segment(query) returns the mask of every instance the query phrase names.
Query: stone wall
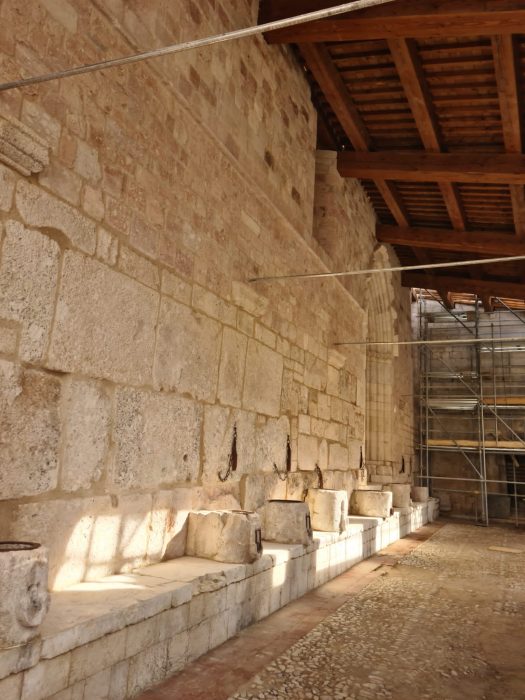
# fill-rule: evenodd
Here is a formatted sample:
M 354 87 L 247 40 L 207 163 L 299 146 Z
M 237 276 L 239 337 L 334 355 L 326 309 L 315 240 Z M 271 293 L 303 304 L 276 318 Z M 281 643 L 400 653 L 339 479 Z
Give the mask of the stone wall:
M 325 473 L 325 486 L 352 489 L 365 434 L 367 354 L 364 346 L 332 347 L 338 339 L 365 339 L 369 322 L 384 306 L 392 318 L 404 319 L 405 298 L 394 279 L 370 306 L 364 281 L 249 283 L 250 276 L 327 270 L 341 264 L 365 267 L 372 262 L 374 215 L 359 184 L 340 180 L 334 171 L 333 156 L 322 156 L 315 162 L 316 117 L 304 76 L 288 48 L 268 47 L 261 37 L 244 41 L 6 93 L 0 97 L 0 114 L 11 131 L 22 133 L 39 159 L 16 155 L 23 167 L 4 155 L 0 173 L 0 533 L 2 539 L 37 539 L 50 547 L 51 584 L 55 589 L 184 553 L 184 518 L 189 509 L 207 506 L 259 508 L 269 496 L 301 497 L 308 485 L 317 484 L 316 463 Z M 84 0 L 7 1 L 0 5 L 0 47 L 4 80 L 124 54 L 254 23 L 257 2 L 198 4 L 189 0 L 174 3 Z M 405 364 L 391 360 L 387 381 L 405 390 Z M 392 439 L 375 462 L 387 465 L 399 462 L 399 448 Z M 224 481 L 234 430 L 238 437 L 236 470 Z M 287 435 L 292 447 L 292 473 L 286 483 L 273 471 L 285 469 Z M 395 389 L 381 399 L 384 412 L 393 411 L 399 400 Z M 326 237 L 331 226 L 339 227 L 340 248 L 331 248 Z M 402 407 L 408 437 L 411 404 Z M 41 155 L 42 143 L 49 145 L 49 162 Z M 328 166 L 332 185 L 322 184 Z

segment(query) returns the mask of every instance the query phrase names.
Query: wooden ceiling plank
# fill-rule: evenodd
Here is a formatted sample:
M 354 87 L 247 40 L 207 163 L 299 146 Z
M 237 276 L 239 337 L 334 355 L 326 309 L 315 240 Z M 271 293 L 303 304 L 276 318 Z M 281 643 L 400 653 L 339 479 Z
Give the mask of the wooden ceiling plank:
M 435 275 L 436 280 L 439 282 L 440 288 L 448 290 L 450 292 L 464 292 L 477 294 L 480 297 L 485 294 L 493 296 L 524 300 L 525 298 L 525 284 L 501 280 L 475 279 L 463 277 L 456 277 L 439 275 Z M 402 273 L 402 285 L 406 287 L 427 288 L 428 282 L 428 276 L 422 273 L 412 272 Z
M 385 151 L 386 152 L 360 153 L 343 152 L 338 155 L 338 166 L 340 174 L 344 177 L 356 177 L 364 179 L 383 179 L 413 182 L 452 182 L 485 183 L 520 185 L 525 184 L 525 156 L 517 154 L 479 153 L 466 152 L 453 154 L 441 153 Z
M 380 242 L 416 248 L 423 248 L 451 252 L 472 253 L 497 257 L 525 255 L 525 242 L 520 242 L 512 235 L 504 232 L 499 235 L 482 231 L 458 232 L 450 229 L 417 227 L 407 228 L 385 225 L 378 225 L 376 232 L 377 238 Z

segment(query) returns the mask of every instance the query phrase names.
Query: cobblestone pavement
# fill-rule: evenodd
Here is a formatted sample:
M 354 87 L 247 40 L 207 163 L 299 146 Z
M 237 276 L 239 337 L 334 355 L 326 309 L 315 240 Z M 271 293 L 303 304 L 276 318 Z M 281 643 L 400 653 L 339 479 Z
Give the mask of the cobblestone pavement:
M 521 700 L 525 699 L 525 553 L 492 552 L 489 547 L 498 546 L 525 550 L 525 533 L 521 530 L 498 527 L 484 528 L 463 524 L 448 524 L 394 567 L 385 567 L 385 573 L 321 623 L 230 698 L 234 700 L 278 698 L 289 700 Z

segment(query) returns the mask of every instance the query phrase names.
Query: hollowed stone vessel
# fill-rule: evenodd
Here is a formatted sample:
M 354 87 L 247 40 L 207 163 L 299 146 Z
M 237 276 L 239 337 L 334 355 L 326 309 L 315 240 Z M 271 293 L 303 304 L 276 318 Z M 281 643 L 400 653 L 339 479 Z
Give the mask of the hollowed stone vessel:
M 38 635 L 38 630 L 49 608 L 48 577 L 48 556 L 47 549 L 39 544 L 26 542 L 5 542 L 0 542 L 0 648 L 4 649 L 25 644 Z

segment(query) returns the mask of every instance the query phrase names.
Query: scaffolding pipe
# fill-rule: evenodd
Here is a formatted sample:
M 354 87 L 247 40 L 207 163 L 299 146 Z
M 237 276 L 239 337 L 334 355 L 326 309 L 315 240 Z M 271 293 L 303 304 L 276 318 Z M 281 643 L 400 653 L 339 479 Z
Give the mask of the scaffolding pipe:
M 323 19 L 379 5 L 386 4 L 394 0 L 355 0 L 331 8 L 319 10 L 246 28 L 231 31 L 212 36 L 171 45 L 138 53 L 124 57 L 106 60 L 90 64 L 48 73 L 33 77 L 15 80 L 0 84 L 0 92 L 46 82 L 130 64 L 150 59 L 179 53 L 230 41 L 249 37 L 272 31 Z

